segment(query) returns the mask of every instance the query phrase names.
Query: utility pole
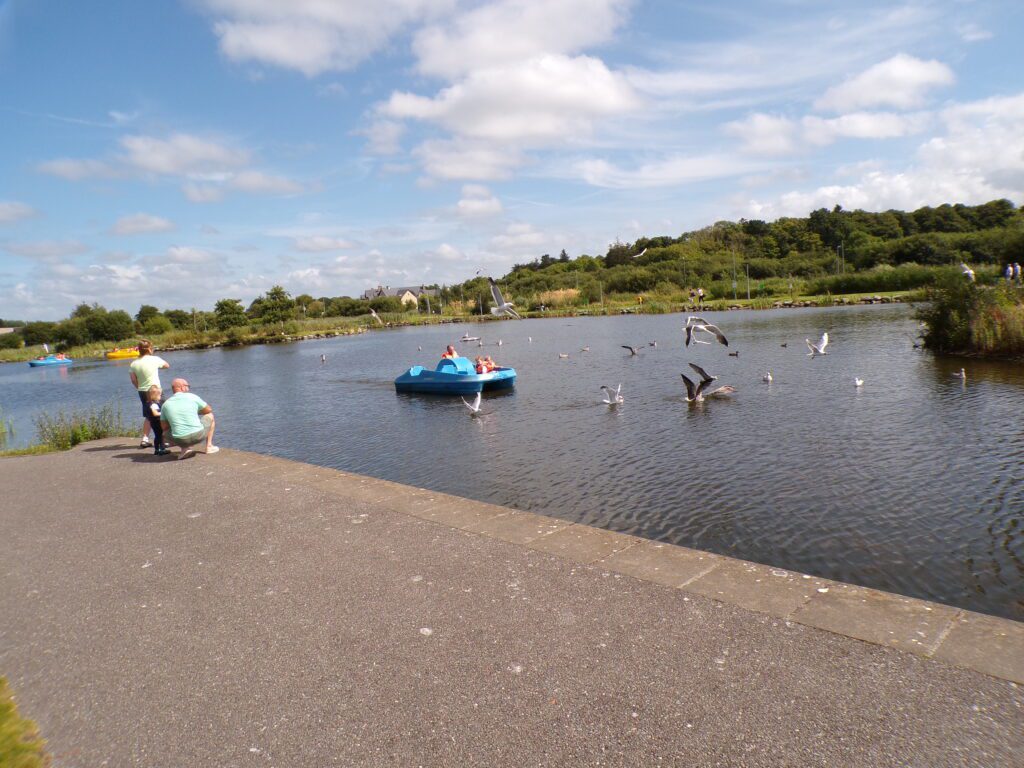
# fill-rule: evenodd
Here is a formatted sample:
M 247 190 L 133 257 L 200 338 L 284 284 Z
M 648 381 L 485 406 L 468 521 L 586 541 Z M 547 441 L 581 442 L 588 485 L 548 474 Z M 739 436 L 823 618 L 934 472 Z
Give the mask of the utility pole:
M 193 324 L 194 333 L 198 333 L 197 321 L 196 310 L 193 306 L 192 310 L 192 314 Z
M 749 264 L 745 264 L 746 276 L 747 298 L 748 302 L 751 299 L 750 290 L 749 267 Z
M 736 271 L 736 267 L 735 250 L 732 251 L 733 267 L 733 275 L 732 286 L 734 294 L 734 301 L 738 300 L 737 299 L 737 288 Z

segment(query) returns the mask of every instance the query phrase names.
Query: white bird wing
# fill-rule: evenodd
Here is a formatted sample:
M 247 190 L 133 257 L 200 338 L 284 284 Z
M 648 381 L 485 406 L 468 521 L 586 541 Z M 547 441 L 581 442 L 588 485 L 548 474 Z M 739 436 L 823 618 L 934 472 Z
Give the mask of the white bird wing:
M 374 309 L 371 306 L 370 311 L 370 313 L 373 317 L 379 324 L 383 325 L 383 321 L 382 320 Z
M 461 398 L 464 403 L 469 410 L 474 413 L 479 411 L 482 397 L 481 393 L 477 392 L 473 403 L 471 404 L 463 398 Z
M 498 307 L 503 307 L 507 303 L 504 299 L 498 286 L 494 279 L 489 277 L 489 281 L 493 300 Z
M 512 317 L 516 319 L 523 319 L 515 310 L 511 308 L 511 305 L 504 307 L 504 311 Z
M 822 336 L 820 341 L 818 350 L 820 353 L 824 353 L 825 349 L 829 342 L 829 337 L 826 331 Z
M 806 344 L 812 354 L 816 353 L 819 351 L 809 339 L 805 339 Z
M 725 336 L 717 326 L 705 323 L 700 329 L 713 334 L 721 344 L 728 347 L 728 342 Z

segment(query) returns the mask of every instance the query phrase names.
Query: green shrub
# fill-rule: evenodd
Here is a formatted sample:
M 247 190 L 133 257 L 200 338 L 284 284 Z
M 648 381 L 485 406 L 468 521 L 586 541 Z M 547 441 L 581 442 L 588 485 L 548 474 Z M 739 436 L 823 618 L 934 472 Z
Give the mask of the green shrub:
M 18 333 L 8 333 L 0 335 L 0 349 L 20 349 L 23 343 L 22 336 Z
M 173 328 L 171 321 L 162 315 L 155 315 L 146 321 L 143 325 L 142 330 L 148 336 L 155 336 L 170 332 Z
M 926 347 L 939 352 L 972 353 L 996 356 L 1016 356 L 1024 354 L 1024 287 L 1003 284 L 992 287 L 979 286 L 958 276 L 950 276 L 928 293 L 928 302 L 918 310 L 918 319 L 924 323 L 923 339 Z
M 54 415 L 40 413 L 34 418 L 39 441 L 58 450 L 66 450 L 82 442 L 114 436 L 133 436 L 137 430 L 130 429 L 125 423 L 120 409 L 108 404 L 101 407 L 73 411 L 67 414 L 63 410 Z
M 0 766 L 7 768 L 44 768 L 52 763 L 45 751 L 45 742 L 39 735 L 35 723 L 20 716 L 5 677 L 0 677 Z

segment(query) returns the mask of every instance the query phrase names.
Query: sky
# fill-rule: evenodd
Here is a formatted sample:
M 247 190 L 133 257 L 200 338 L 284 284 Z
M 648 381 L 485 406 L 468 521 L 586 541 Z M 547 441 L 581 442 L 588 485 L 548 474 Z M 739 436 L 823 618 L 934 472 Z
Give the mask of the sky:
M 1024 204 L 1024 3 L 1014 1 L 858 2 L 805 1 L 712 3 L 658 0 L 113 0 L 71 3 L 50 0 L 0 0 L 0 318 L 60 319 L 81 301 L 136 313 L 140 306 L 210 309 L 219 298 L 250 300 L 279 283 L 294 295 L 355 296 L 372 287 L 462 282 L 480 270 L 498 276 L 544 254 L 603 255 L 612 242 L 684 233 L 719 221 L 804 216 L 819 206 L 881 210 L 1005 198 Z

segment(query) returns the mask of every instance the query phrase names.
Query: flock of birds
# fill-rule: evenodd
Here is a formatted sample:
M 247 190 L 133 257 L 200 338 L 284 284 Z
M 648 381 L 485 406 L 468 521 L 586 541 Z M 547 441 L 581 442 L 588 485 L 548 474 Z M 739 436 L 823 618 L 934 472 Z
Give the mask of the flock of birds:
M 719 379 L 700 366 L 692 362 L 688 364 L 698 378 L 696 382 L 684 373 L 680 374 L 686 389 L 686 402 L 693 404 L 703 402 L 706 398 L 727 397 L 737 392 L 734 386 L 726 385 L 710 388 Z M 718 344 L 729 347 L 728 339 L 719 327 L 703 318 L 690 315 L 682 329 L 685 335 L 685 346 L 692 344 Z M 494 279 L 488 276 L 493 302 L 490 312 L 497 317 L 503 315 L 516 319 L 522 319 L 514 307 L 514 303 L 506 300 Z M 600 388 L 605 398 L 600 402 L 614 409 L 625 402 L 621 383 L 614 389 L 604 384 Z M 829 334 L 825 331 L 817 343 L 805 338 L 809 357 L 826 356 L 829 343 Z M 472 402 L 461 399 L 472 417 L 481 415 L 482 394 L 478 392 Z M 638 356 L 645 347 L 657 347 L 656 340 L 643 345 L 620 345 L 629 351 L 630 357 Z M 466 334 L 460 341 L 477 341 L 479 346 L 484 346 L 483 340 Z M 966 383 L 966 370 L 962 368 L 952 375 Z M 764 383 L 771 384 L 774 379 L 770 370 L 761 377 Z M 861 377 L 854 377 L 854 386 L 859 389 L 863 387 L 865 382 Z M 964 273 L 970 279 L 974 279 L 973 270 L 962 264 Z M 379 324 L 385 324 L 372 308 L 370 313 Z M 569 359 L 569 353 L 558 353 L 558 359 Z M 590 352 L 590 346 L 583 346 L 580 353 Z M 729 356 L 738 357 L 739 351 L 730 351 Z M 786 348 L 788 343 L 782 343 L 781 347 Z M 497 345 L 501 347 L 502 341 L 498 340 Z M 532 337 L 528 337 L 528 342 L 532 343 Z

